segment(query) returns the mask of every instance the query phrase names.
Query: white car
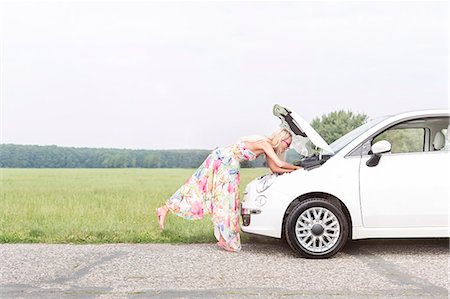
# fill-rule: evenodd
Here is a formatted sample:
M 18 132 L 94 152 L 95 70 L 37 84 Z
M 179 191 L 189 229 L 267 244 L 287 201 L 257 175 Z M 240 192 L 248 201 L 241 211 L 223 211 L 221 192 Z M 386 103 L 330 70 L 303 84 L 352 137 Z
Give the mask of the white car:
M 449 237 L 449 189 L 450 175 L 449 110 L 431 110 L 411 112 L 373 119 L 328 145 L 309 124 L 289 108 L 275 105 L 274 114 L 282 120 L 282 125 L 295 135 L 293 146 L 305 156 L 299 163 L 303 168 L 287 174 L 271 174 L 255 179 L 246 186 L 241 208 L 243 223 L 241 231 L 278 238 L 284 237 L 292 249 L 307 258 L 328 258 L 339 252 L 348 240 L 372 238 L 408 238 Z M 322 150 L 311 156 L 310 143 Z

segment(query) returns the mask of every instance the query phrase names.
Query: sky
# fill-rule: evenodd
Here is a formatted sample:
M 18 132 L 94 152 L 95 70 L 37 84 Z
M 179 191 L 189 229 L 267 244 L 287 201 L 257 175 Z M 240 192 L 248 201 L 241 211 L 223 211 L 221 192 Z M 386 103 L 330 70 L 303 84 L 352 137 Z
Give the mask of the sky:
M 280 122 L 272 113 L 273 104 L 286 105 L 309 122 L 316 117 L 338 110 L 348 110 L 373 117 L 420 109 L 449 108 L 449 1 L 227 1 L 162 1 L 98 1 L 0 1 L 0 71 L 1 143 L 135 149 L 209 149 L 234 143 L 240 136 L 256 134 L 269 135 L 279 127 Z

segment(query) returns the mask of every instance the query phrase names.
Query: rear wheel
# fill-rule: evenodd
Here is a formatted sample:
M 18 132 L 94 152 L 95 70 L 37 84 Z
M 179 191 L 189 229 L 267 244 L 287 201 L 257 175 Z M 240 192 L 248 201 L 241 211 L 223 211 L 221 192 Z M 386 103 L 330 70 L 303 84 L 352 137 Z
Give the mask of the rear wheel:
M 290 213 L 285 223 L 285 234 L 286 240 L 290 247 L 304 257 L 309 258 L 327 258 L 332 256 L 339 252 L 345 244 L 348 238 L 349 226 L 346 217 L 340 208 L 333 202 L 327 199 L 319 198 L 312 198 L 300 202 Z

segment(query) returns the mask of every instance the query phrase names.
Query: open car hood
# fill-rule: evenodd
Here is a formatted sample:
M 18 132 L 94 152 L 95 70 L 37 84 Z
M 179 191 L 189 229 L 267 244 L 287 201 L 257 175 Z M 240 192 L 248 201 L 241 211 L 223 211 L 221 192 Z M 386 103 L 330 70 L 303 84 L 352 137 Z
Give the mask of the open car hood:
M 281 127 L 287 129 L 292 135 L 292 147 L 300 154 L 304 156 L 308 156 L 312 154 L 311 148 L 309 150 L 307 145 L 309 141 L 317 147 L 323 150 L 323 154 L 334 154 L 334 152 L 331 148 L 326 142 L 304 119 L 294 112 L 288 108 L 277 104 L 273 108 L 273 114 L 279 118 L 282 122 Z

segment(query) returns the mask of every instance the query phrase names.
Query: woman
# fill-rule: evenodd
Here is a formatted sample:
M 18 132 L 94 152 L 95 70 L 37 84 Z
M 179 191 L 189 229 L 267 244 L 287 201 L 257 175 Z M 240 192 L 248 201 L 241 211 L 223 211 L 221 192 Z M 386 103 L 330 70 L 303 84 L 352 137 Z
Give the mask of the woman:
M 160 228 L 164 229 L 165 217 L 169 211 L 186 219 L 194 220 L 203 218 L 204 214 L 211 214 L 214 225 L 214 232 L 219 246 L 226 250 L 235 252 L 240 251 L 241 247 L 239 232 L 239 199 L 240 167 L 239 162 L 245 160 L 255 160 L 260 154 L 265 154 L 268 166 L 274 173 L 284 173 L 299 169 L 299 167 L 286 162 L 281 158 L 292 142 L 292 136 L 287 130 L 281 129 L 269 137 L 259 136 L 243 138 L 236 144 L 222 148 L 216 148 L 196 171 L 172 196 L 163 206 L 157 209 L 157 215 Z

